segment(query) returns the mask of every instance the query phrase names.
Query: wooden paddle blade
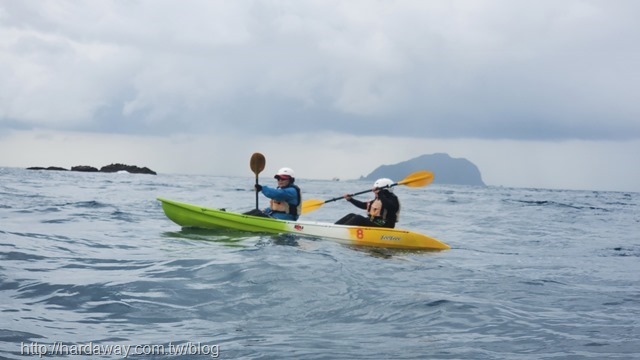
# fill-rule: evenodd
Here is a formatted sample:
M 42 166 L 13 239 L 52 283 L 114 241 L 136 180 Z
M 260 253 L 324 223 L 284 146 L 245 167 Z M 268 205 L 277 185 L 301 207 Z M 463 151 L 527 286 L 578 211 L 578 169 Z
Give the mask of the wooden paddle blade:
M 307 200 L 303 201 L 302 206 L 302 214 L 317 210 L 319 208 L 323 205 L 324 205 L 325 201 L 316 199 L 309 199 L 311 200 Z
M 405 185 L 411 187 L 422 187 L 427 185 L 431 183 L 434 179 L 434 175 L 431 171 L 422 170 L 413 173 L 409 175 L 404 179 L 398 182 L 399 185 Z
M 266 162 L 264 155 L 256 152 L 252 154 L 250 161 L 250 167 L 253 172 L 257 175 L 264 170 Z

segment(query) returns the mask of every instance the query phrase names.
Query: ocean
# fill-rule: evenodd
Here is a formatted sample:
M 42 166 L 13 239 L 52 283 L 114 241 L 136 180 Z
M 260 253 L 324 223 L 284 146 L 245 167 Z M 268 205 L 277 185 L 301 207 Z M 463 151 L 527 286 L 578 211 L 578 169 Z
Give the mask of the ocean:
M 442 252 L 407 251 L 350 247 L 325 239 L 181 228 L 166 218 L 156 196 L 231 211 L 246 211 L 255 207 L 254 175 L 248 168 L 246 177 L 163 174 L 147 175 L 66 172 L 0 168 L 0 359 L 48 358 L 241 359 L 640 359 L 640 193 L 435 185 L 420 188 L 396 187 L 403 211 L 398 226 L 439 238 L 453 248 Z M 298 179 L 304 198 L 324 200 L 370 188 L 370 182 Z M 334 222 L 347 213 L 361 211 L 344 201 L 335 201 L 305 215 L 304 219 Z M 273 186 L 274 180 L 265 171 L 260 177 L 261 183 Z M 268 200 L 260 195 L 261 208 Z

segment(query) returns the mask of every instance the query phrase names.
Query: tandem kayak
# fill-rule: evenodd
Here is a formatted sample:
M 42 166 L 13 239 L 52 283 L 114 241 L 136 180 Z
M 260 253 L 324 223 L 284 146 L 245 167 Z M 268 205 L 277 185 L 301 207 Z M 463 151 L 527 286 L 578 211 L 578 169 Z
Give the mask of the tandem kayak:
M 441 250 L 451 249 L 448 245 L 434 238 L 419 233 L 406 230 L 377 227 L 371 227 L 351 226 L 309 221 L 288 221 L 265 217 L 253 216 L 200 206 L 161 198 L 156 198 L 161 202 L 163 210 L 168 218 L 180 226 L 209 229 L 234 229 L 252 232 L 271 233 L 278 234 L 287 233 L 310 237 L 328 238 L 343 244 L 351 245 L 403 249 Z

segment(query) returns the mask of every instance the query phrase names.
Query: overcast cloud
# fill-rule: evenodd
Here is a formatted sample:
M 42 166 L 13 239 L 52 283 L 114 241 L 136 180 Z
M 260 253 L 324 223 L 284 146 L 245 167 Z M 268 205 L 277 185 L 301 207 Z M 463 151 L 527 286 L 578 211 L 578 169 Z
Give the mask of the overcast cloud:
M 347 1 L 70 1 L 0 0 L 0 166 L 52 165 L 41 149 L 68 146 L 70 165 L 94 164 L 104 146 L 119 144 L 123 156 L 106 162 L 133 162 L 167 171 L 239 174 L 247 171 L 246 160 L 253 151 L 260 151 L 280 164 L 294 163 L 310 177 L 331 178 L 365 175 L 382 163 L 395 163 L 430 152 L 445 152 L 470 159 L 480 167 L 487 182 L 493 185 L 558 187 L 640 191 L 640 105 L 640 29 L 638 1 L 537 0 Z M 517 178 L 510 171 L 526 157 L 541 165 Z M 184 161 L 205 144 L 210 150 L 208 164 Z M 589 170 L 597 167 L 617 176 L 601 179 Z M 278 146 L 295 147 L 296 155 L 278 151 Z M 231 151 L 236 153 L 241 166 L 229 165 Z M 544 174 L 545 181 L 533 181 L 530 173 Z M 392 149 L 381 148 L 370 155 L 377 144 L 392 144 Z M 217 150 L 227 155 L 216 162 Z

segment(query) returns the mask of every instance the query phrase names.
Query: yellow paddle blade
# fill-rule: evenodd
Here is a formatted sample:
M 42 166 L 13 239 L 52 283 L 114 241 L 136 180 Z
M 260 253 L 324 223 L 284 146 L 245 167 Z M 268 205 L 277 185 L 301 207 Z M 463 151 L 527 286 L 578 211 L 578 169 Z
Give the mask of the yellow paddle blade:
M 420 187 L 425 186 L 429 184 L 434 180 L 434 176 L 432 172 L 424 170 L 420 170 L 409 175 L 402 180 L 398 182 L 398 185 L 405 185 L 411 187 Z
M 325 201 L 316 199 L 311 199 L 303 201 L 302 206 L 302 214 L 317 210 L 319 208 L 323 205 L 324 205 Z

